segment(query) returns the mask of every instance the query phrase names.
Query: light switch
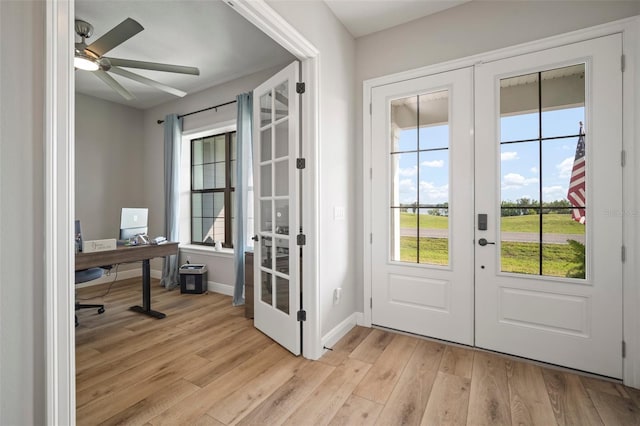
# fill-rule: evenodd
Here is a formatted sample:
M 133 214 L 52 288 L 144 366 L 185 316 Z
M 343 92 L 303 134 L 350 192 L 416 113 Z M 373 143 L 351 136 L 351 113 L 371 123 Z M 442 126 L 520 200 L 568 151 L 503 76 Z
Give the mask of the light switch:
M 334 220 L 344 220 L 345 218 L 345 208 L 340 206 L 335 206 L 334 209 Z

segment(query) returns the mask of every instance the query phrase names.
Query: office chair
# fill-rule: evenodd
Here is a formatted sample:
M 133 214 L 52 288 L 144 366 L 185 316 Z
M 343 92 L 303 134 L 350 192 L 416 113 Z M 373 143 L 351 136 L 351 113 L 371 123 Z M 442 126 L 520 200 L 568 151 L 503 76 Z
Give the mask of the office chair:
M 104 273 L 104 269 L 97 267 L 88 269 L 76 271 L 75 274 L 75 285 L 82 283 L 94 280 L 102 277 Z M 98 308 L 97 313 L 101 314 L 105 312 L 104 304 L 82 304 L 76 301 L 75 310 L 84 309 Z M 75 319 L 75 326 L 80 325 L 76 314 Z

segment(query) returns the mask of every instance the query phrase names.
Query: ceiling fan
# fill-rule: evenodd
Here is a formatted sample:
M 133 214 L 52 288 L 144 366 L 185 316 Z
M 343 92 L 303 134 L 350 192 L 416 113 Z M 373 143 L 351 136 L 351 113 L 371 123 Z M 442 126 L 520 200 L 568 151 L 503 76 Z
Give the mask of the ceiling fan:
M 80 19 L 75 19 L 75 31 L 83 40 L 75 45 L 74 67 L 78 69 L 90 71 L 127 100 L 134 100 L 135 96 L 114 79 L 108 72 L 116 74 L 180 97 L 186 96 L 185 92 L 124 69 L 120 67 L 143 69 L 194 75 L 200 75 L 200 70 L 195 67 L 123 59 L 103 56 L 106 53 L 143 30 L 143 26 L 131 18 L 127 18 L 91 44 L 87 45 L 84 41 L 93 34 L 93 26 L 89 23 Z

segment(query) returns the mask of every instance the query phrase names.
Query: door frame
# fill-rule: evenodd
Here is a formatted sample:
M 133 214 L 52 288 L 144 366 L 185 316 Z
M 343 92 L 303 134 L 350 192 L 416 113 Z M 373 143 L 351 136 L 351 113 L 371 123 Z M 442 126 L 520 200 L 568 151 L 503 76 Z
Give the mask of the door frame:
M 44 172 L 45 192 L 44 260 L 45 264 L 44 297 L 44 324 L 35 325 L 44 335 L 45 364 L 43 368 L 45 378 L 44 407 L 46 424 L 75 424 L 75 357 L 74 294 L 71 286 L 74 260 L 72 239 L 75 204 L 74 144 L 75 114 L 75 89 L 72 56 L 75 7 L 73 0 L 50 0 L 46 2 L 45 25 L 45 168 Z M 302 156 L 306 158 L 306 172 L 303 176 L 304 189 L 302 197 L 303 213 L 302 220 L 307 238 L 302 265 L 303 306 L 307 313 L 307 320 L 303 324 L 303 354 L 306 358 L 317 359 L 322 355 L 317 260 L 319 224 L 316 212 L 319 205 L 318 153 L 319 137 L 319 50 L 262 0 L 224 0 L 227 4 L 286 49 L 301 61 L 302 77 L 308 87 L 302 98 Z
M 632 17 L 535 41 L 454 60 L 368 80 L 363 81 L 363 102 L 362 106 L 363 128 L 362 176 L 363 184 L 363 212 L 372 211 L 371 159 L 372 147 L 371 114 L 372 88 L 429 75 L 539 51 L 616 33 L 622 34 L 625 65 L 623 76 L 624 93 L 631 95 L 623 97 L 623 148 L 626 153 L 626 164 L 623 170 L 623 211 L 619 212 L 623 217 L 623 243 L 626 249 L 626 260 L 623 264 L 623 337 L 626 344 L 626 356 L 623 360 L 623 384 L 640 389 L 640 285 L 635 285 L 635 279 L 640 273 L 640 268 L 635 266 L 640 262 L 640 225 L 633 220 L 640 216 L 640 184 L 637 179 L 640 173 L 640 123 L 640 108 L 635 108 L 640 102 L 640 78 L 634 78 L 640 71 L 640 17 Z M 360 325 L 371 327 L 371 296 L 372 292 L 371 249 L 372 220 L 371 215 L 364 214 L 362 231 L 363 263 L 363 315 Z

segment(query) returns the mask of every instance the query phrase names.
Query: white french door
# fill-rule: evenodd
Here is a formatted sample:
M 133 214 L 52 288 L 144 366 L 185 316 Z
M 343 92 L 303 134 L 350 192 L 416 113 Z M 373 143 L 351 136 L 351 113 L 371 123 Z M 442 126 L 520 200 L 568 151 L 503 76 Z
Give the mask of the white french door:
M 620 34 L 605 37 L 373 88 L 371 123 L 371 201 L 371 308 L 372 324 L 525 357 L 616 378 L 622 378 L 622 171 L 620 162 L 622 146 L 622 82 L 620 62 L 622 44 Z
M 301 354 L 301 329 L 297 316 L 300 309 L 300 260 L 296 239 L 300 225 L 299 202 L 299 171 L 296 167 L 299 149 L 299 96 L 296 92 L 296 84 L 299 74 L 299 63 L 295 61 L 253 91 L 253 114 L 255 221 L 256 241 L 254 251 L 254 326 L 296 355 Z
M 374 88 L 372 95 L 372 221 L 372 324 L 466 344 L 473 344 L 473 266 L 472 171 L 473 163 L 471 90 L 472 86 L 472 68 L 468 68 Z
M 476 346 L 618 378 L 622 378 L 622 177 L 621 158 L 622 76 L 620 65 L 622 43 L 620 34 L 476 66 L 476 127 L 476 183 L 475 192 L 476 214 L 488 214 L 487 230 L 476 230 Z M 478 245 L 482 238 L 489 244 Z

